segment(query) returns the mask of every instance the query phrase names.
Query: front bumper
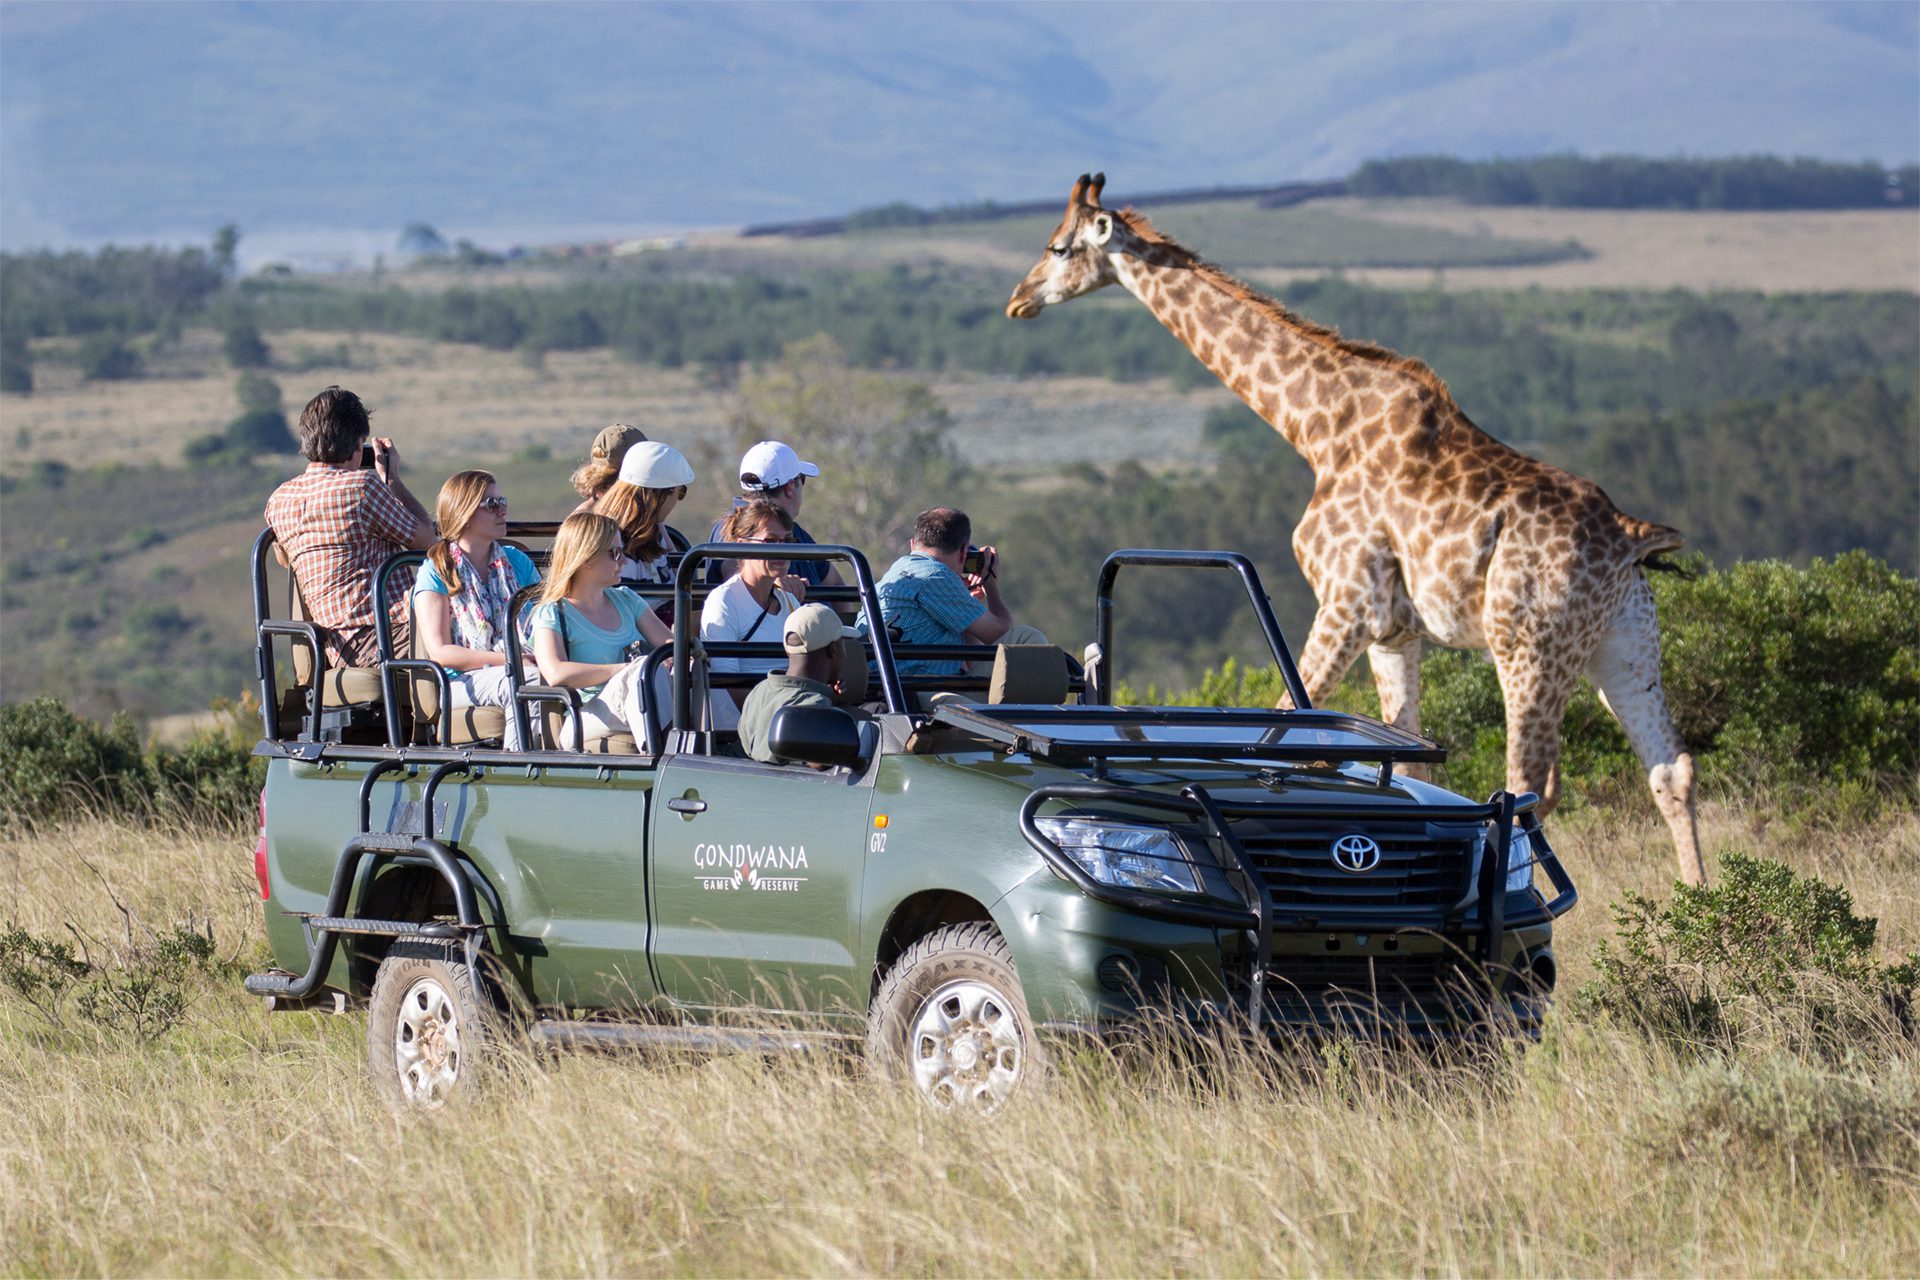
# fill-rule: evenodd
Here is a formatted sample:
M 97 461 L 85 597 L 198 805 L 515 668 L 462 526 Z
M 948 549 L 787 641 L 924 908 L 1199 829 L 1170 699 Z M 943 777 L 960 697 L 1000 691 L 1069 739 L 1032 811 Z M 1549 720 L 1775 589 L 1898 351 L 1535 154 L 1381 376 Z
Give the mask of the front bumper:
M 1065 968 L 1080 973 L 1079 991 L 1038 1002 L 1042 1025 L 1069 1034 L 1091 1034 L 1110 1026 L 1237 1027 L 1252 1035 L 1297 1032 L 1456 1038 L 1479 1028 L 1536 1029 L 1552 984 L 1551 922 L 1577 902 L 1577 891 L 1540 830 L 1535 797 L 1496 793 L 1486 805 L 1394 806 L 1391 817 L 1490 826 L 1470 898 L 1454 910 L 1369 912 L 1320 901 L 1277 903 L 1264 875 L 1234 832 L 1230 817 L 1274 817 L 1272 806 L 1219 803 L 1196 783 L 1177 795 L 1102 784 L 1071 783 L 1039 788 L 1030 794 L 1020 813 L 1022 831 L 1081 904 L 1061 903 L 1057 923 L 1077 935 Z M 1168 896 L 1100 883 L 1050 839 L 1034 819 L 1048 801 L 1160 809 L 1199 825 L 1241 902 Z M 1555 891 L 1551 902 L 1533 891 L 1508 894 L 1511 841 L 1521 839 Z M 1290 818 L 1357 820 L 1390 816 L 1378 806 L 1333 804 L 1288 806 Z

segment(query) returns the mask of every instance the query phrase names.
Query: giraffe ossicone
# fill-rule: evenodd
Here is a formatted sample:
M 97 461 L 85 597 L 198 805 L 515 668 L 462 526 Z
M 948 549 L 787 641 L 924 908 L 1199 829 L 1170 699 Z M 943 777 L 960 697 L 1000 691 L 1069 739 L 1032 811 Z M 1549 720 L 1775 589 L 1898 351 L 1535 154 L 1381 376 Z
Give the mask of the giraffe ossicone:
M 1540 794 L 1544 813 L 1558 801 L 1562 719 L 1580 677 L 1586 674 L 1629 738 L 1673 839 L 1682 880 L 1705 883 L 1695 820 L 1693 763 L 1671 718 L 1661 681 L 1659 631 L 1644 566 L 1684 544 L 1677 530 L 1624 515 L 1596 484 L 1517 452 L 1476 427 L 1428 365 L 1306 320 L 1172 241 L 1135 210 L 1103 208 L 1104 175 L 1081 175 L 1039 262 L 1012 293 L 1005 313 L 1019 320 L 1115 283 L 1129 291 L 1214 374 L 1285 438 L 1315 471 L 1316 490 L 1294 532 L 1292 547 L 1319 605 L 1298 663 L 1310 699 L 1324 698 L 1366 650 L 1386 721 L 1418 732 L 1421 644 L 1486 650 L 1495 662 L 1505 703 L 1508 788 Z

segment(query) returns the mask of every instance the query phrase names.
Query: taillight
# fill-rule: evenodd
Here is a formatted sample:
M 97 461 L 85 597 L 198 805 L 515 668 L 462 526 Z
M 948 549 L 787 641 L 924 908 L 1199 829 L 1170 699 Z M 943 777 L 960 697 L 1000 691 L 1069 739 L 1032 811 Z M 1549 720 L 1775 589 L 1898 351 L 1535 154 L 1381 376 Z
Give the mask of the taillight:
M 259 811 L 259 832 L 254 855 L 254 867 L 263 901 L 268 900 L 271 894 L 268 866 L 267 837 L 265 827 L 265 789 L 260 792 Z

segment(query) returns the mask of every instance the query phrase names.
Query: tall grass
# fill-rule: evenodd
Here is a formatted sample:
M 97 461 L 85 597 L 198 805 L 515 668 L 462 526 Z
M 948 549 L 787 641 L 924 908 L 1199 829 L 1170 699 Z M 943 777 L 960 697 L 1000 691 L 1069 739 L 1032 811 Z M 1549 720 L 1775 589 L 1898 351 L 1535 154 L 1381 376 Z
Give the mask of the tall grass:
M 184 1024 L 153 1045 L 82 1026 L 55 1031 L 17 998 L 0 1002 L 0 1270 L 10 1274 L 1195 1274 L 1354 1273 L 1913 1274 L 1920 1269 L 1920 1054 L 1892 1028 L 1836 1063 L 1763 1038 L 1731 1055 L 1688 1053 L 1562 1007 L 1531 1051 L 1431 1059 L 1344 1048 L 1261 1062 L 1227 1049 L 1213 1059 L 1062 1057 L 1050 1082 L 985 1122 L 938 1116 L 839 1058 L 519 1057 L 477 1098 L 432 1118 L 389 1113 L 365 1079 L 363 1018 L 268 1013 L 238 993 L 237 972 L 264 957 L 245 831 L 161 833 L 95 820 L 40 833 L 0 832 L 0 919 L 46 935 L 73 929 L 101 943 L 187 921 L 214 935 L 217 957 Z M 1895 955 L 1920 943 L 1920 822 L 1900 814 L 1840 837 L 1809 837 L 1718 809 L 1705 823 L 1710 853 L 1741 847 L 1845 883 Z M 1666 898 L 1671 874 L 1663 836 L 1648 817 L 1593 807 L 1555 833 L 1585 896 L 1557 943 L 1568 985 L 1592 978 L 1595 945 L 1611 931 L 1603 905 L 1630 890 Z

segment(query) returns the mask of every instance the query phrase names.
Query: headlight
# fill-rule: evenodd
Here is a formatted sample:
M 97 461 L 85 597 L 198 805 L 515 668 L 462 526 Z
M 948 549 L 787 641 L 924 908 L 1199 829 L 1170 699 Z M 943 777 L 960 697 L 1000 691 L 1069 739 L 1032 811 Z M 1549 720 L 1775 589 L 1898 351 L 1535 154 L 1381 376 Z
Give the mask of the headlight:
M 1077 818 L 1042 817 L 1035 820 L 1040 829 L 1101 884 L 1154 891 L 1201 892 L 1197 872 L 1180 844 L 1167 829 Z
M 1533 881 L 1533 869 L 1534 861 L 1531 838 L 1516 822 L 1512 828 L 1508 859 L 1508 874 L 1505 888 L 1508 893 L 1523 893 L 1531 888 Z M 1487 839 L 1497 840 L 1497 829 L 1489 827 Z

